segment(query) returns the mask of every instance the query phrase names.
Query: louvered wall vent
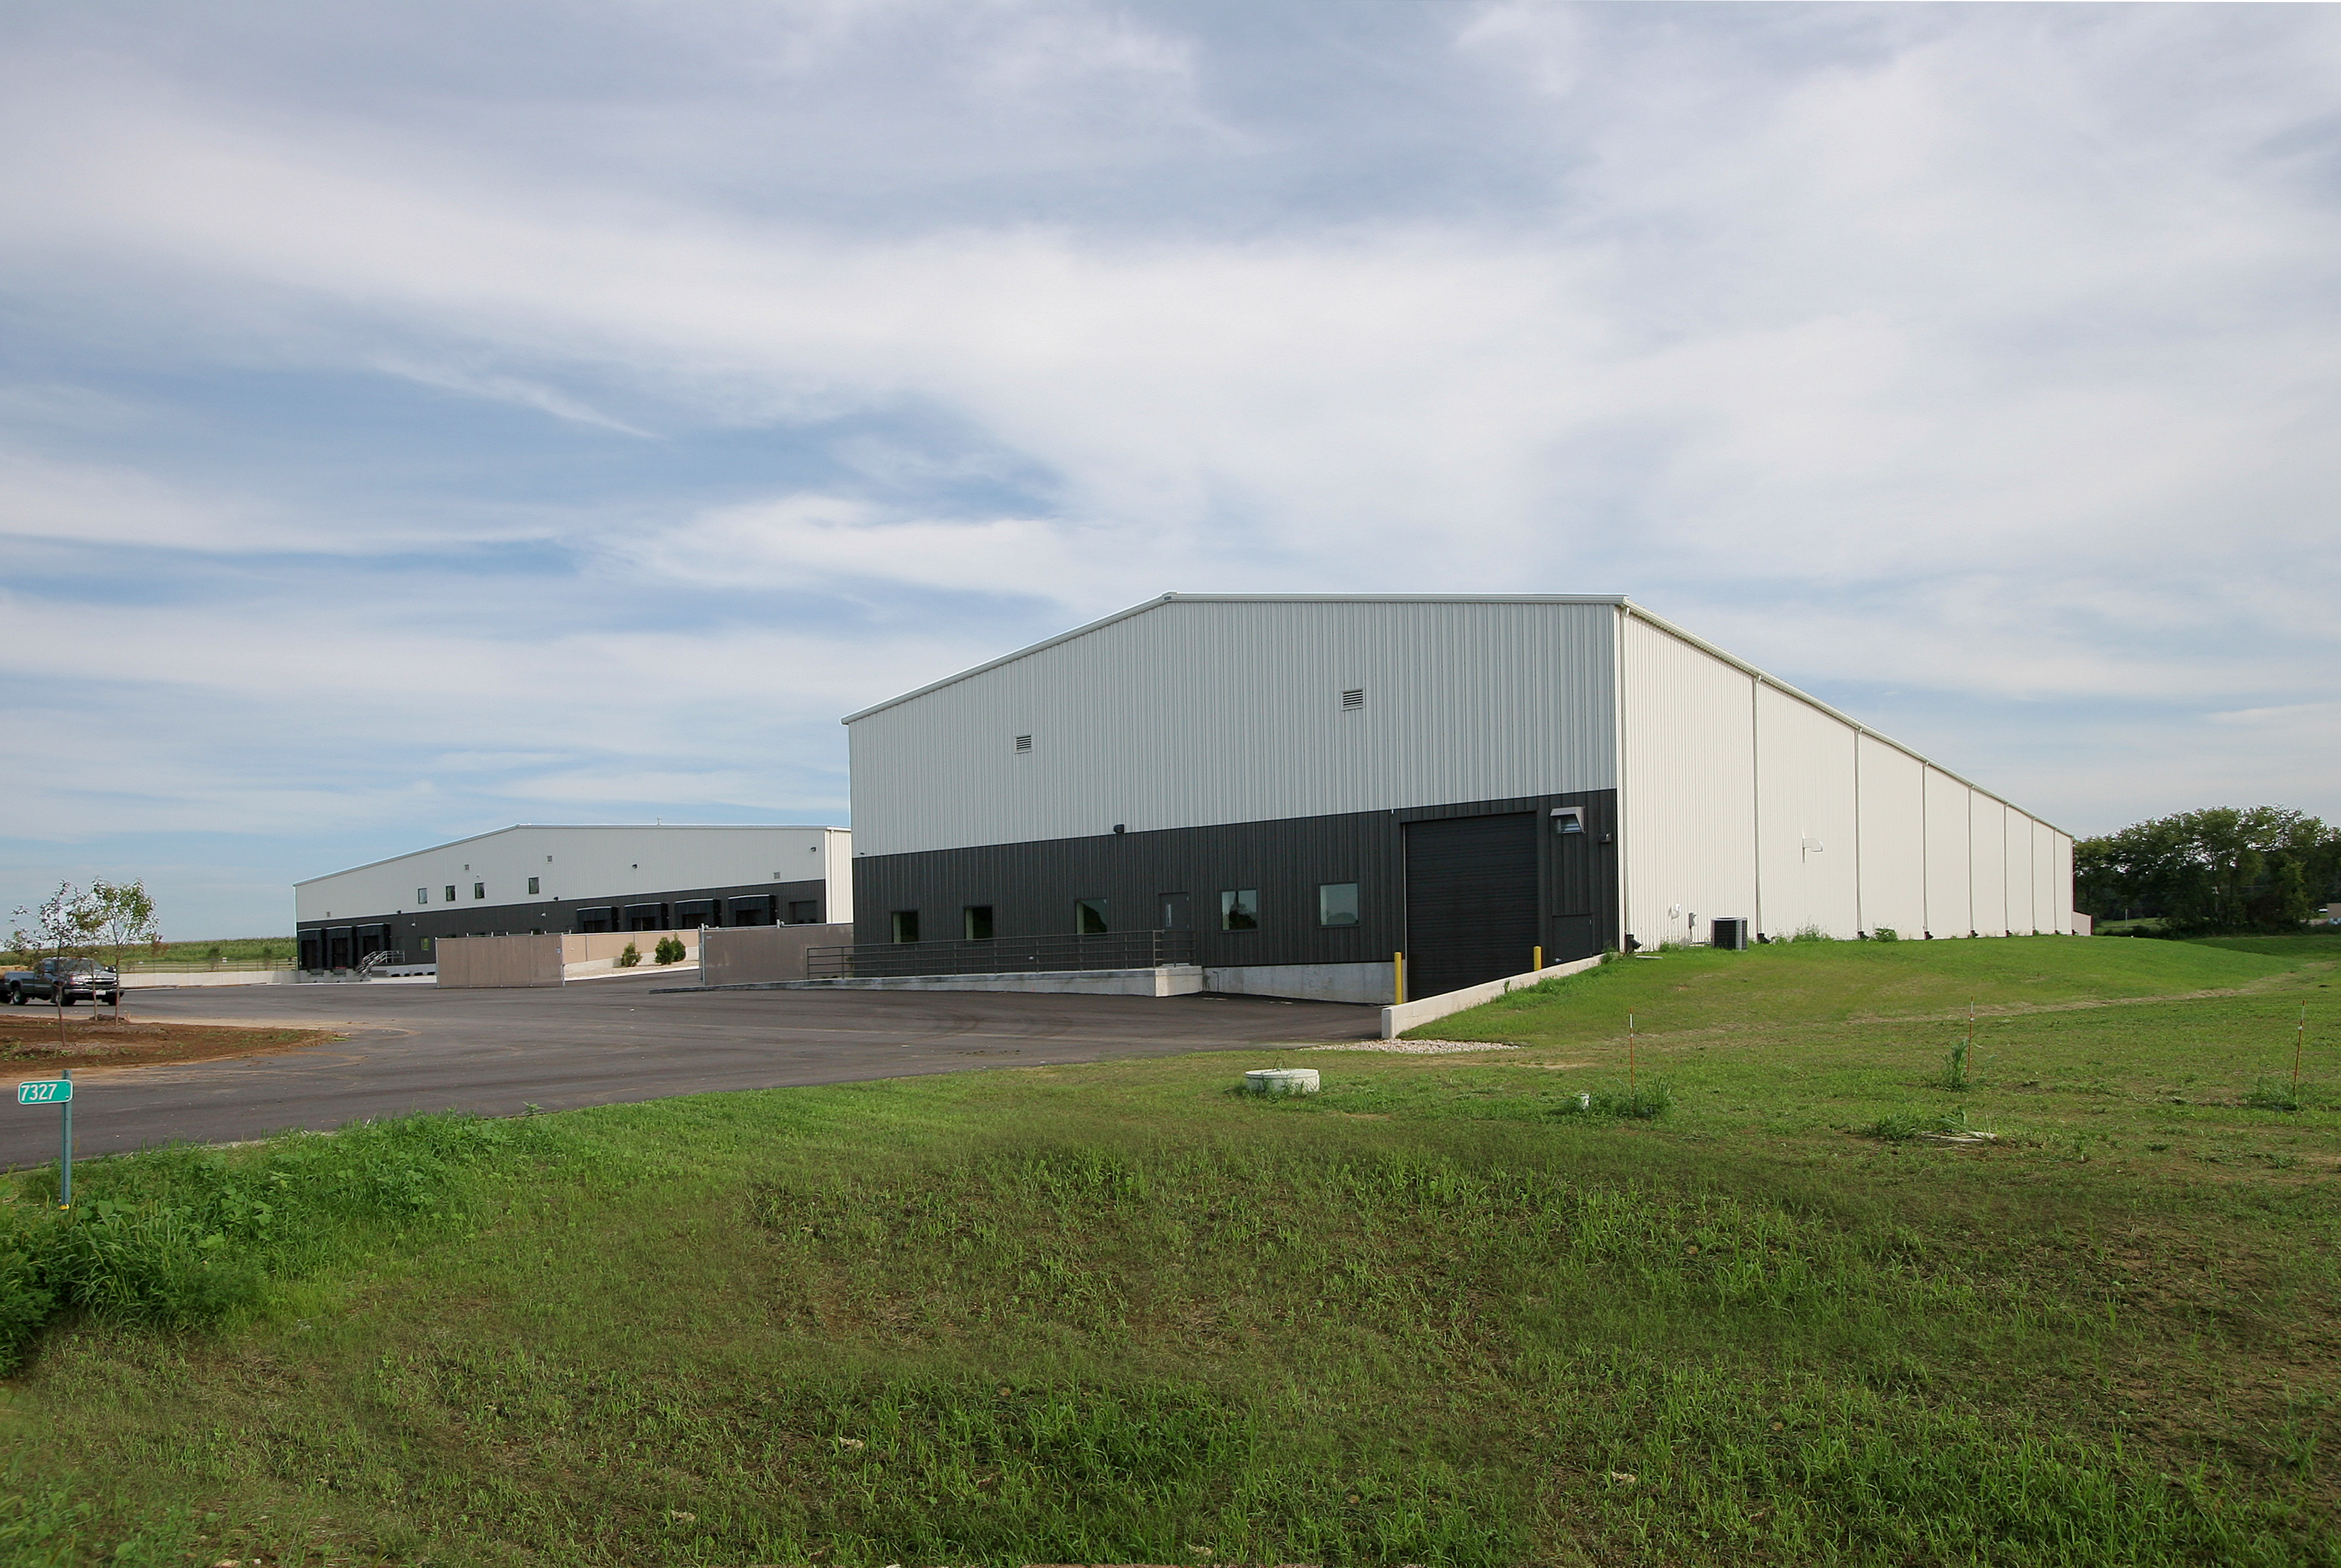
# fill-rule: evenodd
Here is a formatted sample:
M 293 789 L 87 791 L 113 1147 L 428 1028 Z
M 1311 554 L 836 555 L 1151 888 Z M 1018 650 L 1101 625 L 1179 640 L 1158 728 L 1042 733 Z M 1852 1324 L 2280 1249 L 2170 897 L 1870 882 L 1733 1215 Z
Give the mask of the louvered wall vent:
M 1032 737 L 1029 734 L 1014 737 L 1014 750 L 1018 753 L 1030 753 L 1032 749 Z
M 1345 711 L 1361 710 L 1365 704 L 1365 692 L 1363 689 L 1350 689 L 1342 691 L 1340 699 L 1340 709 Z

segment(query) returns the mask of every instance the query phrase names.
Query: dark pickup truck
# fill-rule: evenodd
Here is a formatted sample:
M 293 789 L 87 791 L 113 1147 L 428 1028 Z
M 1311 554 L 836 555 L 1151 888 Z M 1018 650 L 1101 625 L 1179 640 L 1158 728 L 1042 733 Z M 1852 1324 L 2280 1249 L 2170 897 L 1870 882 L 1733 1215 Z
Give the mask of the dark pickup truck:
M 69 1005 L 78 1001 L 117 1003 L 120 987 L 115 969 L 84 959 L 43 958 L 31 970 L 11 971 L 0 976 L 6 1003 L 20 1006 L 35 1001 Z

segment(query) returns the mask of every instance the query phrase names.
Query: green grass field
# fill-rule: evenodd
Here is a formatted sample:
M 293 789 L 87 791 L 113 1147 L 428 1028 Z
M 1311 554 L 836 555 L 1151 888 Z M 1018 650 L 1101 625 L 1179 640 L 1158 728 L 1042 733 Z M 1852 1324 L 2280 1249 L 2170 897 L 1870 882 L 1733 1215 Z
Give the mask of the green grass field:
M 6 1210 L 15 1245 L 65 1295 L 0 1404 L 12 1495 L 0 1505 L 0 1562 L 15 1563 L 2341 1563 L 2341 1109 L 2336 946 L 2031 939 L 1810 945 L 1624 960 L 1424 1030 L 1526 1047 L 1446 1057 L 1283 1049 L 688 1098 L 485 1126 L 430 1120 L 254 1148 L 105 1162 L 81 1174 L 91 1236 L 57 1237 L 28 1202 Z M 1321 1068 L 1323 1094 L 1270 1103 L 1232 1092 L 1243 1067 L 1280 1063 Z M 1945 1083 L 1972 1001 L 1979 1011 L 1963 1090 Z M 2304 1089 L 2290 1091 L 2296 1023 L 2306 1007 Z M 1988 1130 L 1991 1143 L 1928 1142 L 1942 1127 Z

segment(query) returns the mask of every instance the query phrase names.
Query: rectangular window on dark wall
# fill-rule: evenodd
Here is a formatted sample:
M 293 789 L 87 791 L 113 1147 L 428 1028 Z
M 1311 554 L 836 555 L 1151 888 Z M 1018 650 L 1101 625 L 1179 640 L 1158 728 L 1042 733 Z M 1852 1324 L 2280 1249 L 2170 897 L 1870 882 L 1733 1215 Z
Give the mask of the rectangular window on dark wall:
M 1320 927 L 1352 927 L 1360 924 L 1359 884 L 1352 882 L 1320 885 L 1318 889 Z
M 1105 933 L 1108 929 L 1107 914 L 1107 901 L 1102 898 L 1077 898 L 1075 902 L 1076 932 L 1082 935 Z
M 991 940 L 993 936 L 993 911 L 991 906 L 968 906 L 963 908 L 963 940 Z
M 1257 929 L 1259 921 L 1259 893 L 1257 888 L 1224 890 L 1220 892 L 1221 925 L 1224 931 L 1249 931 Z
M 892 912 L 892 934 L 893 942 L 910 944 L 919 942 L 919 910 L 899 910 Z
M 534 896 L 540 894 L 540 878 L 532 876 L 527 880 L 527 890 L 530 895 Z

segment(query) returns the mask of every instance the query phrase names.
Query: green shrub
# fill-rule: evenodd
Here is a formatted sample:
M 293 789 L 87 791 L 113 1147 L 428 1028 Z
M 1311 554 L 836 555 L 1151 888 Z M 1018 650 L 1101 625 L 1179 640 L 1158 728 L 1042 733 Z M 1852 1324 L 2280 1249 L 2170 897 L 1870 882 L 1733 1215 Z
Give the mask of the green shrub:
M 638 967 L 643 958 L 636 944 L 629 940 L 615 960 L 615 968 L 628 968 Z
M 1900 940 L 1898 932 L 1895 928 L 1880 926 L 1874 928 L 1872 932 L 1873 939 L 1885 942 L 1892 942 Z
M 670 935 L 662 938 L 656 943 L 653 951 L 655 962 L 660 965 L 668 965 L 682 960 L 686 955 L 687 949 L 680 938 Z

